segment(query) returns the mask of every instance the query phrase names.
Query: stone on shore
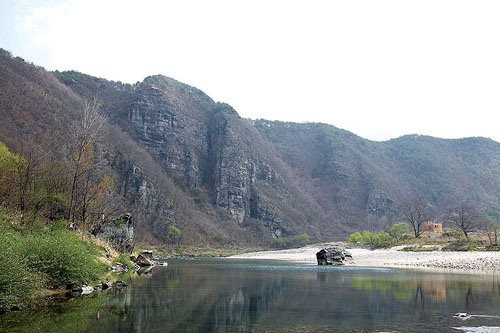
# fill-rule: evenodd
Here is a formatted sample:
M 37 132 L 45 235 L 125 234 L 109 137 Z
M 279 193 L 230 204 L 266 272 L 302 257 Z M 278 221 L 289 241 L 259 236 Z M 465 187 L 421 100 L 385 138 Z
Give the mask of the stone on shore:
M 117 281 L 113 284 L 114 287 L 118 289 L 123 289 L 121 288 L 127 287 L 127 283 L 123 281 L 119 281 L 121 280 Z
M 89 286 L 85 285 L 81 287 L 81 295 L 86 295 L 92 293 L 94 290 L 95 289 L 91 286 Z
M 347 263 L 353 263 L 352 256 L 350 252 L 346 251 L 344 247 L 336 245 L 326 248 L 325 248 L 316 253 L 316 256 L 318 265 L 344 265 Z

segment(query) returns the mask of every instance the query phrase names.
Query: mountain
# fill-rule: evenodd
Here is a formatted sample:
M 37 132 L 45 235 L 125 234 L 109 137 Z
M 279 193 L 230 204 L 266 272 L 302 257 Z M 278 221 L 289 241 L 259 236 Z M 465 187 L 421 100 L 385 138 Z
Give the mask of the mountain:
M 362 228 L 379 229 L 398 218 L 397 207 L 404 199 L 419 198 L 432 207 L 437 216 L 450 207 L 466 200 L 472 200 L 490 211 L 497 211 L 500 192 L 500 143 L 484 138 L 449 140 L 417 135 L 410 135 L 383 142 L 370 141 L 330 125 L 315 123 L 302 124 L 274 121 L 242 119 L 230 105 L 214 101 L 198 89 L 161 75 L 151 76 L 133 85 L 110 81 L 76 72 L 50 72 L 0 50 L 0 139 L 15 151 L 20 151 L 21 143 L 39 146 L 41 150 L 62 157 L 67 153 L 61 146 L 70 136 L 85 102 L 97 95 L 105 121 L 100 155 L 103 161 L 102 168 L 114 181 L 115 194 L 123 209 L 131 212 L 136 218 L 139 237 L 147 241 L 166 241 L 169 226 L 174 225 L 182 230 L 182 242 L 186 244 L 206 243 L 265 244 L 274 238 L 292 236 L 306 233 L 315 241 L 341 238 L 351 231 Z

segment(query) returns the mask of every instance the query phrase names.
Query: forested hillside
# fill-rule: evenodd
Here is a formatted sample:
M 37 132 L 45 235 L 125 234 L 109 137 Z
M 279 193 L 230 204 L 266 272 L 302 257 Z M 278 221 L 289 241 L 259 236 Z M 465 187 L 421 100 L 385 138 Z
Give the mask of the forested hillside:
M 95 182 L 109 176 L 109 192 L 107 204 L 94 209 L 96 214 L 83 217 L 91 227 L 106 208 L 110 214 L 129 212 L 135 217 L 139 236 L 142 240 L 168 242 L 170 225 L 182 230 L 181 242 L 185 244 L 269 244 L 273 239 L 308 234 L 312 241 L 339 239 L 354 230 L 363 228 L 378 229 L 398 218 L 398 204 L 419 197 L 438 216 L 448 208 L 463 201 L 473 201 L 491 213 L 497 213 L 500 191 L 500 143 L 484 138 L 449 140 L 413 135 L 383 142 L 373 142 L 329 125 L 312 123 L 300 124 L 274 121 L 242 119 L 231 106 L 214 101 L 200 90 L 161 75 L 151 76 L 133 85 L 109 81 L 76 72 L 50 72 L 0 50 L 0 138 L 12 152 L 23 155 L 34 151 L 44 158 L 42 164 L 57 163 L 61 169 L 59 194 L 64 198 L 60 213 L 67 218 L 70 211 L 82 210 L 81 199 L 70 186 L 75 153 L 75 136 L 85 109 L 95 99 L 98 104 L 100 127 L 92 146 L 92 167 L 95 171 Z M 27 202 L 31 205 L 36 194 L 33 188 L 27 195 Z

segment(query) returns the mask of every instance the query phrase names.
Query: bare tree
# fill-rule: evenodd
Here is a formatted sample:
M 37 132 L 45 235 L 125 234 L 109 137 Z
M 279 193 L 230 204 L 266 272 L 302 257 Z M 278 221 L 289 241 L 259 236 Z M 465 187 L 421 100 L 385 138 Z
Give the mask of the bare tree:
M 446 219 L 454 224 L 464 235 L 469 240 L 469 233 L 476 230 L 478 228 L 479 222 L 478 213 L 476 208 L 472 205 L 464 203 L 461 203 L 460 205 L 450 210 L 446 215 Z
M 100 180 L 95 173 L 88 173 L 85 179 L 81 190 L 82 192 L 80 203 L 79 212 L 84 232 L 88 226 L 88 231 L 101 219 L 105 220 L 111 218 L 116 217 L 119 211 L 119 206 L 116 199 L 113 194 L 114 190 L 114 183 L 112 178 L 104 174 Z
M 482 218 L 482 225 L 485 229 L 489 240 L 490 246 L 496 246 L 498 245 L 498 241 L 500 230 L 500 221 L 498 217 L 486 216 Z
M 423 202 L 418 199 L 415 199 L 404 202 L 399 208 L 402 219 L 410 224 L 414 232 L 415 237 L 419 237 L 423 230 L 424 223 L 430 220 L 430 217 Z
M 97 97 L 95 96 L 92 101 L 86 101 L 80 117 L 78 125 L 74 132 L 73 146 L 71 148 L 71 190 L 69 208 L 69 218 L 71 223 L 74 223 L 77 199 L 81 191 L 78 191 L 78 186 L 80 182 L 85 181 L 87 174 L 91 172 L 93 168 L 94 149 L 93 145 L 97 140 L 100 134 L 103 124 L 103 119 L 99 112 Z

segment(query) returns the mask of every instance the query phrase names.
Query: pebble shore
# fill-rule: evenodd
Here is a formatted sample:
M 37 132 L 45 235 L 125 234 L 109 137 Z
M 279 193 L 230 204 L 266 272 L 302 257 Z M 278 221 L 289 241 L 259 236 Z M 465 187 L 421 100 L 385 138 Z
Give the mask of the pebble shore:
M 398 251 L 402 246 L 389 249 L 372 250 L 357 248 L 347 249 L 352 253 L 355 266 L 390 267 L 426 268 L 475 272 L 491 272 L 500 273 L 500 252 L 453 252 L 441 251 L 419 252 L 406 252 Z M 249 253 L 229 257 L 237 259 L 263 259 L 284 260 L 304 263 L 309 264 L 316 264 L 316 258 L 315 254 L 321 249 L 328 246 L 330 244 L 319 244 L 296 249 L 292 249 L 275 251 L 268 251 Z

